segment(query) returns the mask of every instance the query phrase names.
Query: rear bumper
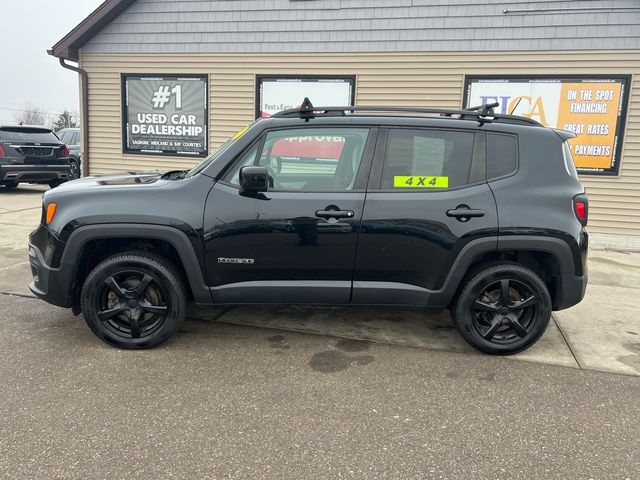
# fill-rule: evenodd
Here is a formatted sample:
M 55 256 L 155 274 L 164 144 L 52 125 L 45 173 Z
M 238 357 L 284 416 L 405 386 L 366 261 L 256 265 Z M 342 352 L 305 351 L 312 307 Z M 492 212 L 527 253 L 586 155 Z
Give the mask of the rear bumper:
M 565 274 L 562 275 L 559 283 L 553 307 L 554 311 L 566 309 L 578 304 L 584 297 L 588 281 L 588 275 L 585 269 L 584 275 L 580 276 Z
M 0 182 L 40 182 L 44 183 L 56 180 L 64 181 L 70 179 L 70 165 L 0 165 Z

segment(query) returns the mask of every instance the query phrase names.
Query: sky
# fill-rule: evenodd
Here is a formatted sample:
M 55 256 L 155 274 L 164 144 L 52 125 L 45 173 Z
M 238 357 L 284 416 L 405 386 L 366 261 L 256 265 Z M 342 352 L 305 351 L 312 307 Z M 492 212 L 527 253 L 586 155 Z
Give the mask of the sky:
M 16 123 L 16 114 L 27 105 L 35 106 L 55 116 L 66 109 L 76 114 L 79 110 L 78 74 L 61 67 L 58 60 L 45 52 L 101 4 L 103 0 L 0 0 L 2 14 L 0 18 L 0 63 L 3 71 L 0 77 L 0 124 Z

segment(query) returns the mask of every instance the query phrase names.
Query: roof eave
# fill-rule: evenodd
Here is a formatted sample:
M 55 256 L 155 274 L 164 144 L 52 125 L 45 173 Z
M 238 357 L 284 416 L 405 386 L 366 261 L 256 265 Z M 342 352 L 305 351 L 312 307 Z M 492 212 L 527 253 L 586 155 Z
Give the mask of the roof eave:
M 136 1 L 134 0 L 105 0 L 102 4 L 60 40 L 47 52 L 52 56 L 76 62 L 79 60 L 79 51 L 81 47 L 132 4 Z

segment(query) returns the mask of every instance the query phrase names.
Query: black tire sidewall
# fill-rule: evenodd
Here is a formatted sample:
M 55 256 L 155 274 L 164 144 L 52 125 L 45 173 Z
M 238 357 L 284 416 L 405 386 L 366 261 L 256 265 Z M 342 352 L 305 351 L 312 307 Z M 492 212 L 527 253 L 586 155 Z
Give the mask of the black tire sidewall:
M 552 309 L 550 296 L 547 288 L 543 281 L 531 270 L 520 265 L 508 264 L 499 264 L 481 270 L 466 283 L 456 303 L 454 321 L 460 333 L 469 344 L 482 352 L 500 355 L 507 355 L 520 352 L 530 347 L 541 337 L 548 325 Z M 539 299 L 533 320 L 533 328 L 525 337 L 508 344 L 493 343 L 483 338 L 474 325 L 472 309 L 473 304 L 482 292 L 491 284 L 504 279 L 516 280 L 523 283 Z
M 80 168 L 79 162 L 76 160 L 72 160 L 70 163 L 70 180 L 74 180 L 77 179 L 81 177 Z M 74 169 L 75 166 L 75 171 Z
M 132 349 L 141 349 L 154 347 L 164 342 L 176 332 L 183 322 L 186 312 L 186 298 L 179 279 L 172 271 L 152 257 L 128 254 L 121 254 L 109 258 L 98 265 L 89 275 L 85 281 L 81 293 L 81 306 L 84 317 L 88 325 L 95 335 L 104 341 L 119 348 Z M 119 336 L 104 325 L 97 315 L 98 298 L 103 282 L 110 276 L 130 269 L 151 275 L 164 291 L 168 298 L 167 305 L 170 311 L 165 318 L 162 326 L 151 335 L 136 339 Z

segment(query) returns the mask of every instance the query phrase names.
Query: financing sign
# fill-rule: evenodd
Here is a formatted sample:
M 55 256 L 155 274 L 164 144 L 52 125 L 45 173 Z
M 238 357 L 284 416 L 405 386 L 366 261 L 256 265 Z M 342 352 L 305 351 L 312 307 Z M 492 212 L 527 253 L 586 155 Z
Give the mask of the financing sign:
M 592 77 L 587 75 L 578 77 L 516 76 L 466 76 L 464 106 L 468 107 L 495 102 L 499 103 L 495 113 L 521 115 L 535 120 L 546 126 L 574 132 L 578 137 L 569 141 L 573 158 L 579 174 L 614 175 L 618 173 L 620 161 L 629 90 L 629 76 Z
M 208 116 L 207 86 L 208 80 L 207 75 L 122 75 L 123 117 L 123 153 L 135 153 L 178 156 L 207 156 Z

